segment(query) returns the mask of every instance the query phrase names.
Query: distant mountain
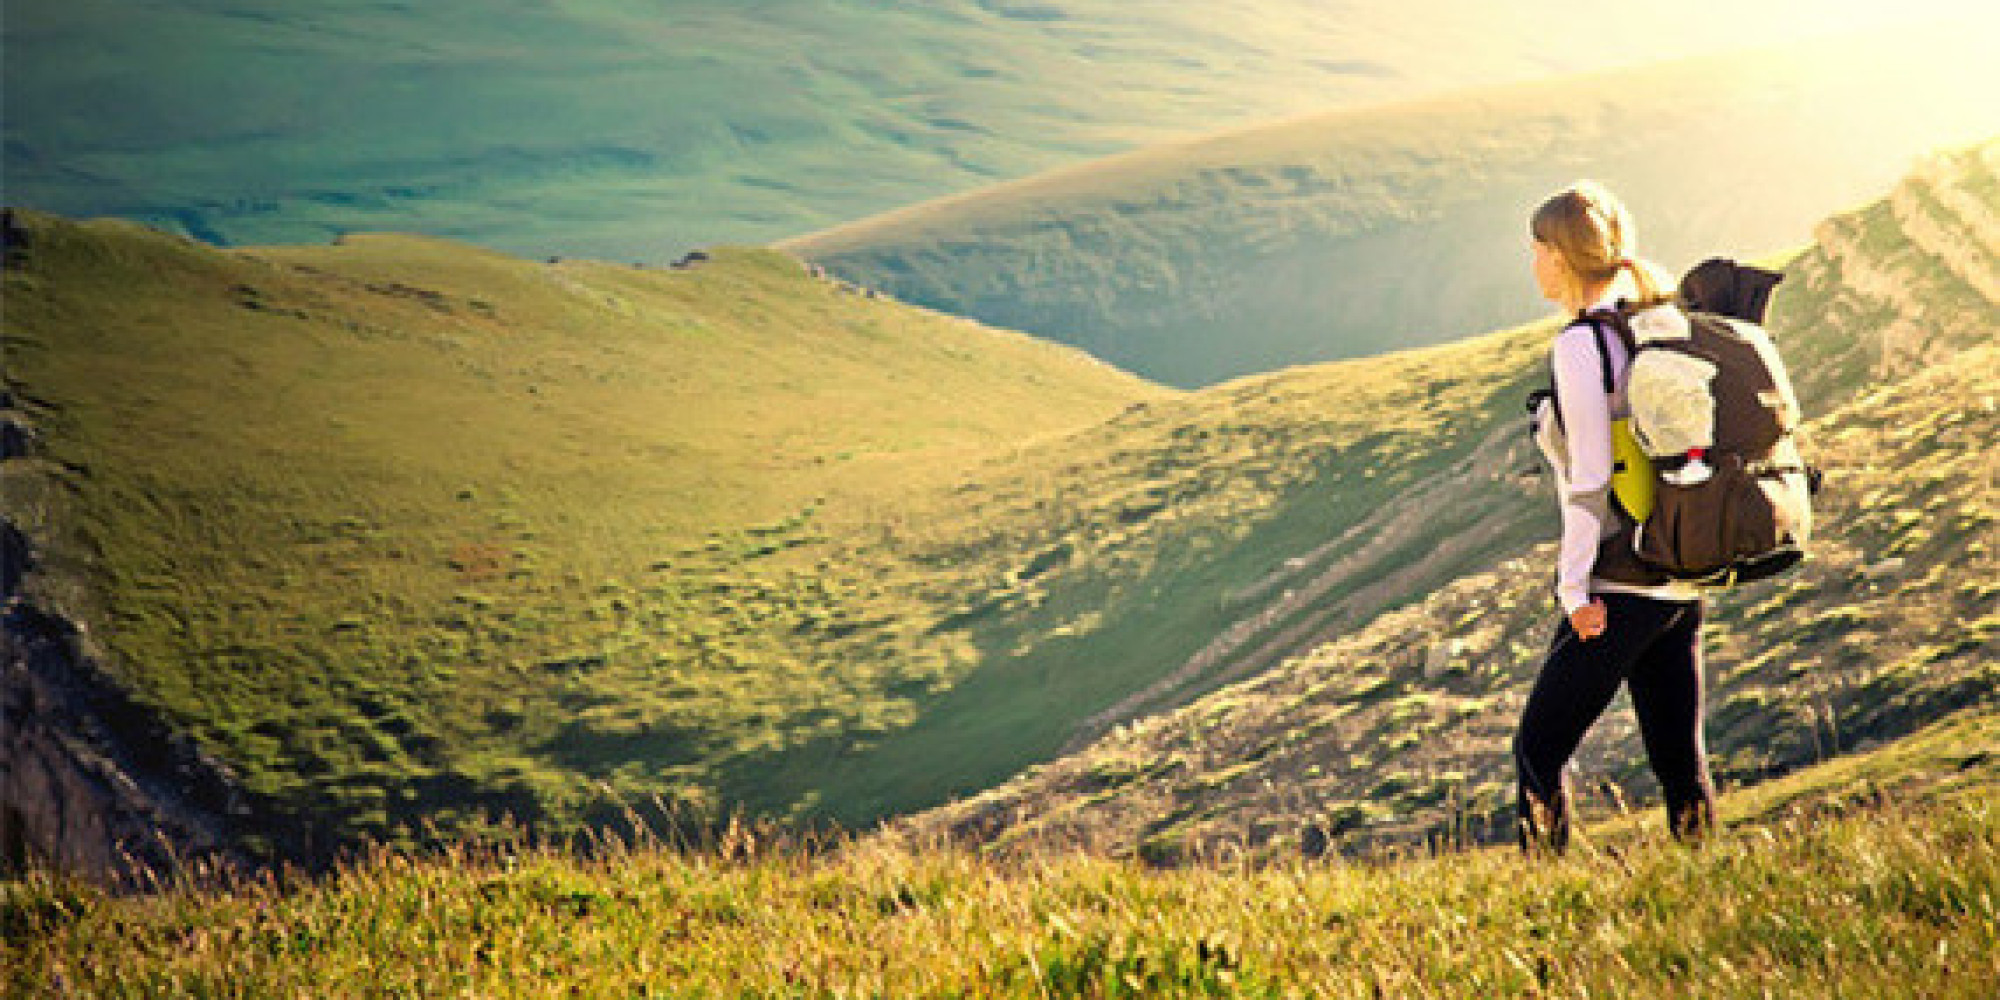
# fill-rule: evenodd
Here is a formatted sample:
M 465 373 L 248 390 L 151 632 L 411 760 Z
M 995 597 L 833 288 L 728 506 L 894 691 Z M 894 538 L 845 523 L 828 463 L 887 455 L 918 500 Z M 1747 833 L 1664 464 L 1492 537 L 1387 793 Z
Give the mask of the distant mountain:
M 1822 224 L 1816 245 L 1788 266 L 1770 324 L 1819 415 L 1804 432 L 1814 460 L 1826 469 L 1812 558 L 1795 573 L 1715 597 L 1707 637 L 1710 746 L 1718 779 L 1733 787 L 1847 753 L 1885 746 L 1941 720 L 1958 731 L 1991 733 L 2000 712 L 2000 469 L 1992 446 L 2000 428 L 2000 140 L 1927 160 L 1887 198 Z M 1512 776 L 1507 743 L 1554 622 L 1547 575 L 1553 546 L 1541 543 L 1350 631 L 1325 631 L 1283 663 L 1169 713 L 1130 719 L 1080 751 L 1026 771 L 1000 788 L 916 817 L 908 826 L 1018 848 L 1080 845 L 1167 862 L 1226 845 L 1282 853 L 1466 835 L 1505 838 Z M 1653 794 L 1630 713 L 1620 700 L 1584 744 L 1576 784 L 1600 815 Z M 1888 753 L 1837 794 L 1862 798 L 1911 780 Z M 1991 753 L 1959 747 L 1968 770 Z M 1306 574 L 1278 586 L 1309 587 Z
M 1188 388 L 1295 364 L 1372 354 L 1519 322 L 1542 310 L 1526 272 L 1525 215 L 1547 194 L 1582 175 L 1603 179 L 1626 198 L 1640 223 L 1640 250 L 1678 270 L 1712 254 L 1745 254 L 1801 244 L 1827 209 L 1863 200 L 1892 183 L 1922 150 L 1980 139 L 2000 128 L 1989 94 L 2000 93 L 2000 67 L 1985 50 L 1995 24 L 1969 14 L 1965 20 L 1487 89 L 1417 101 L 1342 110 L 1135 152 L 893 212 L 785 242 L 782 246 L 863 284 L 924 304 L 1072 343 L 1148 377 Z
M 1637 6 L 1595 9 L 1586 20 L 1563 0 L 1531 0 L 1502 7 L 1459 0 L 1333 6 L 1316 0 L 1238 0 L 1227 5 L 1134 4 L 1111 0 L 932 0 L 923 4 L 618 0 L 293 4 L 224 0 L 164 4 L 111 0 L 15 0 L 2 24 L 6 202 L 81 216 L 120 214 L 223 243 L 321 242 L 339 233 L 390 229 L 449 236 L 535 257 L 554 253 L 659 263 L 697 244 L 762 242 L 1112 152 L 1266 118 L 1461 87 L 1642 61 L 1806 30 L 1850 28 L 1950 5 L 1944 0 L 1844 12 L 1801 0 L 1759 4 L 1682 0 L 1671 19 Z

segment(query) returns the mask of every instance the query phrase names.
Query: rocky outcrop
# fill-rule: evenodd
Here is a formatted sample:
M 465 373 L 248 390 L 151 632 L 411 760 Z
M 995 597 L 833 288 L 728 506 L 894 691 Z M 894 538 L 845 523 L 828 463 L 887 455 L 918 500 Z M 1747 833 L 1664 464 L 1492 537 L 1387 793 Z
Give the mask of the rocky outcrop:
M 1824 301 L 1812 302 L 1811 314 L 1860 332 L 1846 358 L 1803 358 L 1793 366 L 1804 396 L 1827 382 L 1845 383 L 1848 389 L 1888 381 L 1942 363 L 1961 350 L 1980 342 L 1990 329 L 1991 304 L 2000 298 L 2000 179 L 2000 140 L 1928 156 L 1884 199 L 1825 220 L 1815 229 L 1815 245 L 1794 267 L 1801 285 L 1819 291 Z
M 1893 191 L 1889 203 L 1902 232 L 1942 267 L 1987 302 L 2000 301 L 2000 205 L 1992 198 L 1996 183 L 2000 185 L 2000 143 L 1989 143 L 1969 149 L 1936 153 L 1919 162 L 1911 177 Z
M 0 864 L 13 871 L 37 863 L 113 884 L 139 884 L 165 872 L 244 864 L 246 859 L 231 845 L 230 833 L 248 814 L 225 769 L 135 701 L 97 667 L 81 632 L 70 622 L 14 600 L 0 619 Z M 8 542 L 9 560 L 19 552 L 18 542 Z

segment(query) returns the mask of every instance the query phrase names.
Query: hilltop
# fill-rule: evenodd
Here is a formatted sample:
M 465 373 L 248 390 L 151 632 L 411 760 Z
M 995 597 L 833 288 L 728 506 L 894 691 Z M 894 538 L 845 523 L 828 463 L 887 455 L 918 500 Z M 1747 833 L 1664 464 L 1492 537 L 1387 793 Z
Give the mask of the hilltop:
M 1325 113 L 1148 148 L 907 208 L 785 241 L 781 247 L 901 298 L 1072 343 L 1147 377 L 1188 388 L 1303 363 L 1375 354 L 1520 322 L 1542 310 L 1526 276 L 1524 218 L 1545 195 L 1581 176 L 1597 177 L 1622 194 L 1641 223 L 1640 250 L 1678 271 L 1711 254 L 1751 255 L 1800 244 L 1827 213 L 1872 198 L 1902 174 L 1917 151 L 1982 139 L 1997 125 L 1982 95 L 2000 91 L 2000 70 L 1978 47 L 1991 28 L 1968 13 L 1967 19 L 1543 80 Z
M 1638 9 L 1606 9 L 1580 20 L 1562 0 L 1494 5 L 1457 0 L 1330 8 L 1314 0 L 1237 0 L 1226 9 L 1099 0 L 935 0 L 920 4 L 598 0 L 271 5 L 239 1 L 142 5 L 111 0 L 20 0 L 1 25 L 7 202 L 77 216 L 122 215 L 223 244 L 317 243 L 343 233 L 388 229 L 451 237 L 535 258 L 555 254 L 662 263 L 695 245 L 758 243 L 1115 152 L 1263 119 L 1441 90 L 1669 57 L 1723 45 L 1710 25 L 1724 20 L 1739 37 L 1868 27 L 1951 1 L 1931 0 L 1877 12 L 1782 0 L 1750 8 L 1725 0 L 1683 0 L 1672 20 Z

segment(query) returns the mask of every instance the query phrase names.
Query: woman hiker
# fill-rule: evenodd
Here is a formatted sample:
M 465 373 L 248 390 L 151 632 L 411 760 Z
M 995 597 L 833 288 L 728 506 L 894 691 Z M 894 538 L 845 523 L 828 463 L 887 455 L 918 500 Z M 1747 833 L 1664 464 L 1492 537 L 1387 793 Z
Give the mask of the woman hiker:
M 1550 197 L 1531 216 L 1533 272 L 1541 293 L 1576 318 L 1558 333 L 1552 346 L 1553 392 L 1535 406 L 1535 438 L 1552 469 L 1560 498 L 1561 530 L 1556 593 L 1564 616 L 1524 708 L 1513 744 L 1518 773 L 1519 835 L 1524 849 L 1561 851 L 1568 839 L 1571 809 L 1563 772 L 1587 730 L 1607 708 L 1621 683 L 1628 688 L 1649 761 L 1663 792 L 1671 832 L 1679 839 L 1697 837 L 1713 824 L 1713 794 L 1704 750 L 1700 590 L 1653 573 L 1631 556 L 1631 520 L 1613 500 L 1613 422 L 1629 416 L 1624 389 L 1630 359 L 1623 341 L 1610 326 L 1591 317 L 1623 306 L 1635 331 L 1674 337 L 1673 324 L 1684 337 L 1687 319 L 1674 304 L 1660 268 L 1635 256 L 1634 226 L 1624 205 L 1605 187 L 1585 180 Z

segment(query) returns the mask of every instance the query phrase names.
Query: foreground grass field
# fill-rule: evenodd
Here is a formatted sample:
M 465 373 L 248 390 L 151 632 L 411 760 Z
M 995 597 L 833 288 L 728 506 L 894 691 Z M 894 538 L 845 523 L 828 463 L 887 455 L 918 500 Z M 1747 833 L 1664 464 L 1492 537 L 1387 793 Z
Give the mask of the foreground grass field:
M 1951 748 L 1992 725 L 1949 722 L 1887 750 L 1829 763 L 1722 802 L 1729 827 L 1697 850 L 1666 842 L 1652 825 L 1598 822 L 1567 858 L 1527 860 L 1508 848 L 1340 862 L 1209 857 L 1168 871 L 1077 852 L 997 859 L 950 846 L 864 838 L 819 855 L 762 846 L 748 829 L 698 847 L 600 845 L 595 861 L 548 849 L 494 844 L 423 858 L 376 852 L 322 881 L 282 888 L 272 879 L 214 889 L 175 886 L 151 895 L 118 899 L 46 874 L 0 887 L 0 934 L 10 995 L 164 996 L 695 996 L 1631 996 L 1991 997 L 2000 985 L 2000 808 L 1991 753 L 1969 768 Z

